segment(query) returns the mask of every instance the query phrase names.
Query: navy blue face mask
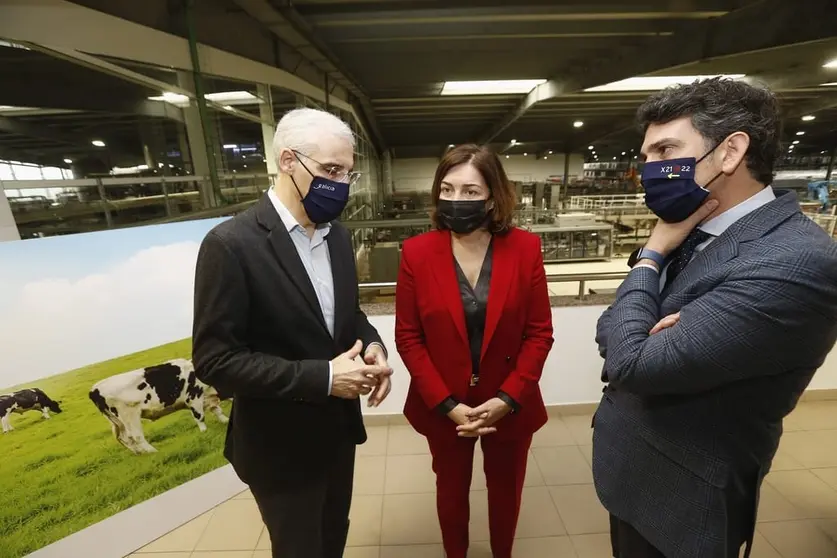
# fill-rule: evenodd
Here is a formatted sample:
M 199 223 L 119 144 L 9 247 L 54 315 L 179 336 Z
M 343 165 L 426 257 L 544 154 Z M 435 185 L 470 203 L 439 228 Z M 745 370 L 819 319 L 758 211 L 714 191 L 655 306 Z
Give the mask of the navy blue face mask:
M 696 166 L 718 147 L 717 146 L 699 159 L 693 158 L 683 158 L 645 163 L 642 173 L 641 182 L 645 192 L 645 202 L 648 208 L 662 220 L 671 223 L 682 222 L 694 213 L 704 202 L 709 195 L 708 186 L 724 173 L 719 173 L 705 186 L 698 185 L 694 179 Z
M 303 207 L 312 223 L 319 225 L 331 222 L 340 216 L 348 202 L 350 187 L 349 183 L 339 182 L 314 175 L 302 161 L 296 153 L 294 153 L 300 163 L 313 178 L 307 194 L 303 197 L 292 175 L 291 178 L 302 200 Z

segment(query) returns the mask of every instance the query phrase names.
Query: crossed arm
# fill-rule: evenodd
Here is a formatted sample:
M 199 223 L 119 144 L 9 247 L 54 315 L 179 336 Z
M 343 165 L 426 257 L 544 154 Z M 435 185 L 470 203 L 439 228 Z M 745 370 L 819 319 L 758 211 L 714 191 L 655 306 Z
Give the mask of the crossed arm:
M 653 335 L 649 334 L 660 318 L 659 275 L 650 268 L 635 268 L 619 289 L 616 301 L 599 320 L 596 339 L 605 362 L 602 380 L 618 388 L 644 395 L 702 392 L 726 384 L 758 376 L 775 375 L 800 366 L 818 367 L 833 345 L 837 331 L 837 286 L 827 270 L 834 267 L 834 261 L 810 256 L 804 261 L 797 255 L 793 258 L 777 259 L 727 280 L 682 308 L 679 321 L 673 326 Z

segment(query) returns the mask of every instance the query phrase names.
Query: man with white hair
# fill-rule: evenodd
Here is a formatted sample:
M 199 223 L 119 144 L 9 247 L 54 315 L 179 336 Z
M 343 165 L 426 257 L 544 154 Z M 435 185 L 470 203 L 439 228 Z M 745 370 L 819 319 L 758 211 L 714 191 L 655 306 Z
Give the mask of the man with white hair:
M 341 558 L 347 538 L 356 445 L 367 440 L 358 397 L 369 394 L 369 405 L 379 405 L 389 393 L 391 372 L 380 336 L 360 308 L 352 244 L 347 230 L 336 221 L 348 201 L 350 188 L 360 177 L 353 169 L 354 136 L 346 123 L 328 112 L 304 108 L 290 111 L 278 123 L 272 152 L 280 172 L 276 185 L 254 207 L 214 228 L 203 241 L 197 263 L 194 306 L 193 359 L 197 376 L 212 387 L 235 394 L 224 452 L 241 479 L 250 486 L 270 535 L 274 558 Z

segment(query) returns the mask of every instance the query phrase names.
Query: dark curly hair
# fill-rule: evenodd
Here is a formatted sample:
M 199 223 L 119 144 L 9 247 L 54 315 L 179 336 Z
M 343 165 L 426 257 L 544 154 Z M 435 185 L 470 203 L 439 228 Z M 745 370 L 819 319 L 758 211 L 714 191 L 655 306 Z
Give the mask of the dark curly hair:
M 774 172 L 774 166 L 780 154 L 782 127 L 780 104 L 775 94 L 767 88 L 725 78 L 712 78 L 688 84 L 669 87 L 649 97 L 637 111 L 637 123 L 643 135 L 651 124 L 664 124 L 683 117 L 690 117 L 693 126 L 706 140 L 707 150 L 717 145 L 734 132 L 745 132 L 751 140 L 746 155 L 746 165 L 753 178 L 765 185 L 772 183 Z

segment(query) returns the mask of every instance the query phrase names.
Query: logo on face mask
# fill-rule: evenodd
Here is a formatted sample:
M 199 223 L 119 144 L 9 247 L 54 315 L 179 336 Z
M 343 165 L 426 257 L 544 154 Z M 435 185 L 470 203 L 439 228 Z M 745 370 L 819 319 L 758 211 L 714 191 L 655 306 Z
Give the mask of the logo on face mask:
M 716 146 L 700 159 L 692 158 L 684 158 L 645 163 L 642 174 L 641 182 L 645 192 L 645 200 L 647 207 L 663 221 L 672 223 L 684 221 L 697 210 L 709 195 L 708 186 L 723 173 L 718 174 L 703 187 L 695 182 L 695 166 L 702 161 L 718 147 Z
M 311 186 L 314 189 L 323 189 L 328 190 L 333 192 L 336 191 L 336 188 L 330 185 L 323 183 L 319 183 L 319 182 Z

